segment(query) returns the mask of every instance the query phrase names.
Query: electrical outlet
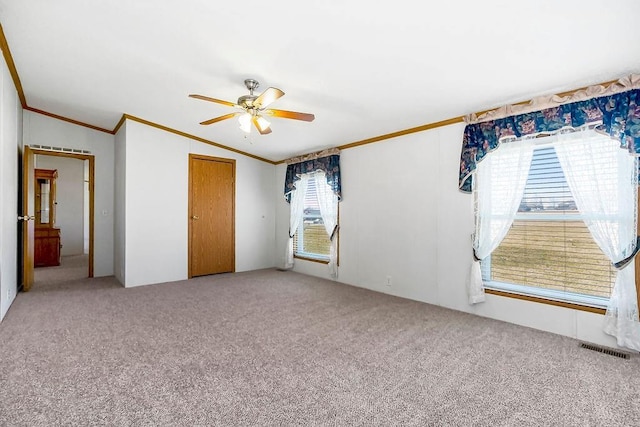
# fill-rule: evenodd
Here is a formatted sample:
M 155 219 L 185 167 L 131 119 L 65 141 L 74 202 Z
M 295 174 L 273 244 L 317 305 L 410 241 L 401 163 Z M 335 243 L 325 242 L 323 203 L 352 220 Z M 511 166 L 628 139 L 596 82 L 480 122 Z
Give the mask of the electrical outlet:
M 387 277 L 386 275 L 386 285 L 387 287 L 391 287 L 392 285 L 392 277 L 388 275 Z

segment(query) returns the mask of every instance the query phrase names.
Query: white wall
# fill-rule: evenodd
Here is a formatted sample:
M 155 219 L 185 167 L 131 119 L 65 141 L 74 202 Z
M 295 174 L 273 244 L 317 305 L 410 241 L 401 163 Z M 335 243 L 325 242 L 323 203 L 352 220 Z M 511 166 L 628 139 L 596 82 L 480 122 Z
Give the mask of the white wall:
M 273 165 L 132 121 L 127 121 L 123 139 L 118 135 L 116 151 L 116 180 L 124 179 L 124 186 L 117 184 L 116 198 L 120 205 L 124 198 L 124 224 L 118 223 L 116 230 L 116 260 L 124 260 L 121 281 L 127 287 L 186 279 L 188 275 L 188 191 L 189 153 L 236 159 L 236 272 L 270 267 L 274 265 L 273 251 L 274 245 L 274 169 Z M 126 242 L 126 253 L 122 253 L 125 247 L 122 242 Z M 121 261 L 116 262 L 122 270 Z
M 113 242 L 114 231 L 113 224 L 114 196 L 114 135 L 80 126 L 29 111 L 24 111 L 24 145 L 32 145 L 53 146 L 88 150 L 95 158 L 94 215 L 94 277 L 113 275 L 113 255 L 114 251 Z
M 472 197 L 459 191 L 457 186 L 460 150 L 464 125 L 458 124 L 345 150 L 341 154 L 342 186 L 343 200 L 340 205 L 340 264 L 338 281 L 382 292 L 476 314 L 614 347 L 615 340 L 602 332 L 602 315 L 488 294 L 486 302 L 470 307 L 467 302 L 466 281 L 471 261 L 470 238 L 473 228 L 473 214 Z M 288 228 L 289 208 L 282 195 L 286 165 L 278 165 L 276 173 L 276 208 L 277 264 L 282 266 Z M 326 265 L 296 259 L 295 270 L 304 273 L 329 278 Z M 386 287 L 386 276 L 392 277 L 392 287 Z
M 18 276 L 17 262 L 18 230 L 17 216 L 18 210 L 18 163 L 22 137 L 22 109 L 11 77 L 5 62 L 0 60 L 0 202 L 0 320 L 4 317 L 16 296 Z
M 58 174 L 56 181 L 56 221 L 55 226 L 60 229 L 62 246 L 61 251 L 61 256 L 79 255 L 84 252 L 84 179 L 85 160 L 66 157 L 36 155 L 35 164 L 37 168 L 42 169 L 57 170 Z

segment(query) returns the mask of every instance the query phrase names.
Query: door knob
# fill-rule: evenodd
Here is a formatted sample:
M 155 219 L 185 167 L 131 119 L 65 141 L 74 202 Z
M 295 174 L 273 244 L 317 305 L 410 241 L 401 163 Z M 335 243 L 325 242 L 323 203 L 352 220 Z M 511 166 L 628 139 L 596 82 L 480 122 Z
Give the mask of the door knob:
M 31 216 L 28 215 L 24 216 L 18 216 L 18 220 L 21 221 L 31 221 L 35 219 L 35 216 Z
M 199 218 L 199 216 L 193 215 L 191 218 L 194 220 L 198 220 Z

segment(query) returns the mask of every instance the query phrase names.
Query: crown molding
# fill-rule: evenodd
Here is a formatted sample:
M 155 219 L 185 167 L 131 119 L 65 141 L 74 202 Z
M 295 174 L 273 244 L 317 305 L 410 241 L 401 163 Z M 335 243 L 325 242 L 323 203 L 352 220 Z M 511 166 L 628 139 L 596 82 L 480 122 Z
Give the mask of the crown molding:
M 119 131 L 121 127 L 125 122 L 127 118 L 127 115 L 123 113 L 120 119 L 114 128 L 112 132 L 114 135 Z
M 0 46 L 7 66 L 11 75 L 23 109 L 81 126 L 114 135 L 127 119 L 131 120 L 191 139 L 275 165 L 285 163 L 287 159 L 274 161 L 209 140 L 133 116 L 124 113 L 112 131 L 103 128 L 28 106 L 20 79 L 18 74 L 1 24 L 0 25 Z M 463 122 L 465 115 L 456 117 L 374 137 L 337 146 L 338 150 L 343 150 L 386 140 L 410 134 Z M 558 96 L 569 96 L 585 88 L 581 88 L 559 93 Z M 472 113 L 479 116 L 494 109 L 490 109 Z M 519 105 L 531 103 L 532 99 L 512 104 Z M 605 86 L 617 81 L 613 80 L 599 84 Z
M 430 123 L 415 127 L 395 132 L 374 137 L 350 143 L 338 146 L 337 148 L 341 150 L 352 148 L 385 140 L 414 133 L 450 125 L 456 123 L 463 122 L 463 116 L 457 117 L 437 122 Z
M 113 130 L 106 129 L 69 118 L 32 107 L 27 106 L 23 106 L 23 109 L 29 111 L 50 117 L 59 120 L 71 123 L 77 125 L 85 127 L 102 132 L 110 134 L 114 134 Z
M 23 108 L 26 108 L 27 106 L 26 100 L 21 82 L 15 66 L 5 35 L 1 23 L 0 25 L 0 49 L 1 49 L 6 63 L 13 80 L 20 101 Z
M 210 145 L 229 151 L 271 164 L 275 165 L 276 162 L 250 153 L 240 150 L 203 138 L 156 123 L 137 117 L 128 114 L 124 114 L 116 127 L 115 131 L 120 127 L 125 120 L 130 120 L 171 133 L 190 139 Z

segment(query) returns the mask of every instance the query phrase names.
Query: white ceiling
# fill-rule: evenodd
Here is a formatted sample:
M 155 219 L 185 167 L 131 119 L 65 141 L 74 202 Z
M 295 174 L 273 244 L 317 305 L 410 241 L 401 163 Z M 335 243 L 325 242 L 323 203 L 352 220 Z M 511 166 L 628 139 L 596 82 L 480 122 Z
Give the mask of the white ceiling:
M 29 106 L 110 130 L 125 113 L 272 160 L 277 160 L 393 132 L 547 94 L 578 88 L 640 72 L 640 1 L 631 0 L 438 1 L 399 0 L 380 2 L 362 0 L 322 1 L 103 0 L 0 0 L 0 18 Z M 234 119 L 202 127 L 198 122 L 234 111 L 231 107 L 188 98 L 190 92 L 232 101 L 247 93 L 242 80 L 255 77 L 261 84 L 258 93 L 272 85 L 287 93 L 270 106 L 274 108 L 315 113 L 314 123 L 272 118 L 273 133 L 262 136 L 254 132 L 247 139 Z

